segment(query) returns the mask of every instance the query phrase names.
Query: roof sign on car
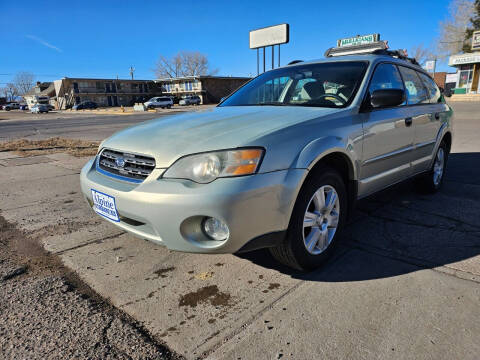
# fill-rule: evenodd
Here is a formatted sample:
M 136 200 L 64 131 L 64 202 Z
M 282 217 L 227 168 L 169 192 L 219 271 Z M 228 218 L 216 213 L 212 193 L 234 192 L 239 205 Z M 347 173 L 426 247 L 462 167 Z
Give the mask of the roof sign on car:
M 384 50 L 388 49 L 388 41 L 380 41 L 380 34 L 371 34 L 367 35 L 358 35 L 354 37 L 349 38 L 345 38 L 337 40 L 337 47 L 334 47 L 327 50 L 325 54 L 326 57 L 348 55 L 367 53 L 370 53 L 377 50 Z

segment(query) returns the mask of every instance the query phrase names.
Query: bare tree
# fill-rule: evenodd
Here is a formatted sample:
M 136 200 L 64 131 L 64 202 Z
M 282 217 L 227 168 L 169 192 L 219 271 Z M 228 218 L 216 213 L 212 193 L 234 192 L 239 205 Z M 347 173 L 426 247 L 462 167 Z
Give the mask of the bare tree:
M 465 40 L 465 33 L 470 24 L 474 9 L 474 4 L 473 0 L 451 0 L 449 7 L 449 14 L 447 18 L 439 24 L 440 35 L 437 42 L 437 51 L 440 58 L 445 58 L 453 54 L 458 53 L 462 50 Z
M 18 95 L 18 90 L 16 87 L 13 83 L 7 83 L 6 86 L 1 88 L 0 90 L 0 94 L 4 97 L 5 97 L 8 102 L 12 101 L 16 100 L 15 99 L 19 94 Z
M 34 86 L 34 82 L 35 78 L 34 74 L 29 72 L 17 72 L 13 79 L 13 83 L 17 89 L 18 95 L 22 96 L 26 93 Z
M 424 46 L 423 44 L 419 44 L 419 45 L 412 47 L 409 52 L 409 56 L 416 59 L 416 60 L 420 65 L 424 65 L 426 61 L 427 61 L 434 58 L 434 55 L 432 51 Z
M 155 68 L 154 71 L 157 78 L 171 78 L 183 76 L 194 76 L 213 75 L 219 71 L 216 69 L 210 69 L 207 56 L 197 51 L 181 51 L 171 58 L 170 59 L 160 55 Z

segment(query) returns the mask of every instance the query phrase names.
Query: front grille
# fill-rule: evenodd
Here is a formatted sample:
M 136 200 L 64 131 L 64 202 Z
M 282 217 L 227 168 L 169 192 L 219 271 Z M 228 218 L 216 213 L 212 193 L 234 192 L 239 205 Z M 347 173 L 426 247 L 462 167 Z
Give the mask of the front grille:
M 141 182 L 152 172 L 155 167 L 155 162 L 154 158 L 146 156 L 112 150 L 108 149 L 104 149 L 100 154 L 98 160 L 98 167 L 105 172 L 113 175 L 131 179 L 136 182 Z

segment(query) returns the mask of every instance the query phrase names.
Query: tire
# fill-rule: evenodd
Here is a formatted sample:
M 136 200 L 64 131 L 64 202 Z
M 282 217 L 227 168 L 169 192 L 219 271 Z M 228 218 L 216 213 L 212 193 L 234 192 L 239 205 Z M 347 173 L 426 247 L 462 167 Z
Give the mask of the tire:
M 270 248 L 270 252 L 277 261 L 292 268 L 303 271 L 316 269 L 326 262 L 333 253 L 347 218 L 348 204 L 348 197 L 344 181 L 337 171 L 328 167 L 321 167 L 311 174 L 302 187 L 295 203 L 284 241 L 276 247 Z M 320 206 L 322 201 L 318 201 L 317 195 L 323 194 L 328 206 Z M 336 200 L 328 202 L 336 194 Z M 310 244 L 310 251 L 306 248 Z M 303 227 L 305 222 L 307 226 Z M 334 228 L 335 222 L 337 226 Z
M 416 180 L 417 189 L 423 193 L 427 193 L 432 194 L 440 190 L 442 186 L 448 158 L 448 147 L 445 141 L 443 139 L 435 154 L 434 160 L 431 169 L 427 172 L 419 176 Z

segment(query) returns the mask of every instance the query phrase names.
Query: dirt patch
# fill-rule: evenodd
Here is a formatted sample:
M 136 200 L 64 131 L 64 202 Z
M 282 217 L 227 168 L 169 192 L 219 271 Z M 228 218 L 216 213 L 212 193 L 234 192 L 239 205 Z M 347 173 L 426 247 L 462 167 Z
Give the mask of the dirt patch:
M 273 290 L 279 288 L 280 286 L 280 284 L 278 283 L 270 283 L 268 288 L 269 290 Z
M 149 359 L 182 359 L 172 353 L 132 318 L 115 308 L 81 280 L 76 273 L 63 266 L 58 256 L 48 253 L 39 243 L 36 236 L 19 229 L 14 224 L 7 222 L 0 214 L 0 302 L 6 311 L 0 311 L 0 322 L 4 332 L 0 340 L 0 358 L 114 358 Z M 35 332 L 34 337 L 28 335 Z M 43 339 L 53 339 L 47 342 Z
M 54 137 L 46 140 L 33 140 L 21 139 L 0 143 L 0 152 L 12 151 L 21 156 L 30 156 L 53 153 L 64 152 L 77 157 L 92 156 L 96 154 L 99 144 L 99 142 Z
M 179 307 L 188 306 L 194 309 L 198 304 L 205 303 L 209 303 L 213 306 L 231 306 L 231 295 L 227 293 L 220 292 L 216 285 L 212 285 L 203 287 L 194 292 L 191 292 L 180 297 L 179 303 Z
M 164 278 L 165 278 L 168 276 L 165 274 L 172 271 L 176 268 L 174 267 L 167 267 L 169 268 L 164 268 L 154 271 L 154 274 L 158 276 L 157 277 L 153 279 L 158 279 L 159 277 Z

